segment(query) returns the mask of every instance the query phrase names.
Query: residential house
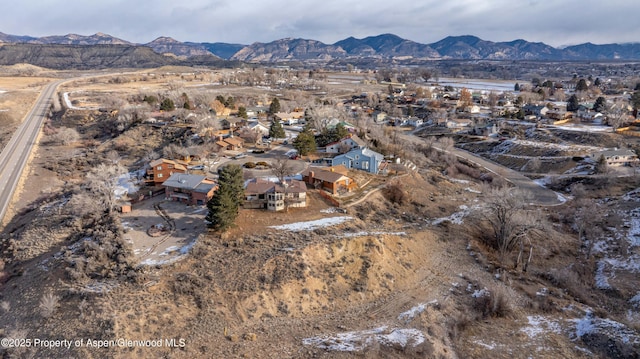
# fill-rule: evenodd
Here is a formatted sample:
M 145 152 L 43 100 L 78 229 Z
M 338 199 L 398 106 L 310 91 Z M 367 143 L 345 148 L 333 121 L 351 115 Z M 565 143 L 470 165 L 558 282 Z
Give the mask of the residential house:
M 266 125 L 261 122 L 257 121 L 253 122 L 249 122 L 248 128 L 257 133 L 262 137 L 270 135 L 269 134 L 269 125 Z
M 578 110 L 576 114 L 577 118 L 584 122 L 600 122 L 604 119 L 604 115 L 602 113 L 594 111 L 586 110 Z
M 202 175 L 196 175 L 177 173 L 174 174 L 166 180 L 163 184 L 165 188 L 165 197 L 169 200 L 177 201 L 192 205 L 204 205 L 212 198 L 217 186 L 215 182 Z
M 266 179 L 258 178 L 249 182 L 245 189 L 245 199 L 244 208 L 261 209 L 266 209 L 272 211 L 279 211 L 285 209 L 285 200 L 288 207 L 297 208 L 306 207 L 307 204 L 306 199 L 306 184 L 298 180 L 285 180 L 286 188 L 286 198 L 285 195 L 285 188 L 282 184 L 270 181 Z
M 230 137 L 217 141 L 216 144 L 223 150 L 227 150 L 236 151 L 243 148 L 244 141 L 240 138 L 236 137 Z
M 285 113 L 279 112 L 274 115 L 275 118 L 285 125 L 293 125 L 298 123 L 300 119 L 304 119 L 304 112 L 297 112 Z
M 372 115 L 374 123 L 383 123 L 387 118 L 387 113 L 382 111 L 374 111 Z
M 384 159 L 383 155 L 367 148 L 359 148 L 337 156 L 332 159 L 332 166 L 343 165 L 350 169 L 357 169 L 366 171 L 372 173 L 377 174 L 380 170 Z
M 417 128 L 423 125 L 424 123 L 423 119 L 416 117 L 410 117 L 407 121 L 407 126 L 411 126 L 412 127 Z
M 466 119 L 458 118 L 456 119 L 447 119 L 445 126 L 455 132 L 461 131 L 463 130 L 467 130 L 473 125 L 473 121 L 469 119 Z
M 187 171 L 185 163 L 180 163 L 176 161 L 162 158 L 154 161 L 150 162 L 149 167 L 146 172 L 146 178 L 148 183 L 152 183 L 154 185 L 159 185 L 166 181 L 169 177 L 175 173 L 186 173 Z
M 310 167 L 303 171 L 302 174 L 304 182 L 316 188 L 322 188 L 335 195 L 339 192 L 343 191 L 350 192 L 357 187 L 357 186 L 354 180 L 347 176 L 347 170 L 345 166 L 342 165 L 328 168 L 318 167 Z
M 350 135 L 340 140 L 329 144 L 325 148 L 325 153 L 344 153 L 357 148 L 362 148 L 366 146 L 366 143 L 356 135 Z
M 493 124 L 488 124 L 478 125 L 474 126 L 471 132 L 474 135 L 487 137 L 495 135 L 498 133 L 498 129 L 495 123 L 491 123 Z
M 633 150 L 629 149 L 615 149 L 611 150 L 607 150 L 590 154 L 590 157 L 597 161 L 599 160 L 602 155 L 605 159 L 608 166 L 616 167 L 625 166 L 630 166 L 637 165 L 639 161 L 637 154 Z

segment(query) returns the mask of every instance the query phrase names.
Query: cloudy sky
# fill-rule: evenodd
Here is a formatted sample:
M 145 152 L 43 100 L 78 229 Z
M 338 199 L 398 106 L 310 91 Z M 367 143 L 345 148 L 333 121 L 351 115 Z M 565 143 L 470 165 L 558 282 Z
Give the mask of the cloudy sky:
M 21 0 L 4 7 L 0 14 L 0 32 L 16 35 L 44 36 L 74 33 L 86 35 L 102 32 L 136 43 L 147 43 L 160 36 L 169 36 L 181 41 L 242 43 L 267 42 L 287 37 L 313 39 L 330 44 L 350 36 L 360 38 L 388 33 L 421 43 L 432 43 L 450 35 L 474 35 L 489 41 L 509 41 L 521 38 L 526 40 L 559 46 L 590 42 L 598 44 L 617 42 L 640 42 L 640 29 L 638 17 L 640 13 L 640 1 L 632 0 L 448 0 L 422 0 L 402 1 L 380 0 L 144 0 Z

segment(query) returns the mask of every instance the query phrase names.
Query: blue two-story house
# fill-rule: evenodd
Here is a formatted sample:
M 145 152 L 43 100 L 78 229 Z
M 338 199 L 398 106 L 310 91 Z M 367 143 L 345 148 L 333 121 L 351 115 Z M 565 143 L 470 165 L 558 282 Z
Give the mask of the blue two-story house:
M 383 155 L 367 148 L 358 148 L 337 156 L 332 159 L 332 166 L 343 165 L 350 169 L 357 169 L 366 171 L 372 173 L 377 174 L 384 159 Z

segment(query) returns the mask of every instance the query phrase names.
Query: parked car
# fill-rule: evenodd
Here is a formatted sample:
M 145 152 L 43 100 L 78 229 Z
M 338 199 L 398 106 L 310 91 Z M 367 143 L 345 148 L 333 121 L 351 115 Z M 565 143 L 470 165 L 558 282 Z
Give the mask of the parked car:
M 204 170 L 204 165 L 193 165 L 191 166 L 186 167 L 191 170 Z
M 239 154 L 233 157 L 233 159 L 237 159 L 235 160 L 245 158 L 248 156 L 246 154 L 242 153 L 240 154 Z

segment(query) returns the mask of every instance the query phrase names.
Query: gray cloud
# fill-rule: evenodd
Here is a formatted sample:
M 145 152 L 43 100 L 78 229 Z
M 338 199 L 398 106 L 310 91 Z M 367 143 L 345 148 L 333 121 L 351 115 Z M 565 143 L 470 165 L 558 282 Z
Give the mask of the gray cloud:
M 11 34 L 39 36 L 75 33 L 86 35 L 103 32 L 134 42 L 145 43 L 159 36 L 170 36 L 182 41 L 251 43 L 272 41 L 283 37 L 306 38 L 332 43 L 350 36 L 363 37 L 389 33 L 423 43 L 435 42 L 449 35 L 475 35 L 486 40 L 497 41 L 508 41 L 520 38 L 530 41 L 539 41 L 555 46 L 586 42 L 603 43 L 640 41 L 640 28 L 636 27 L 640 3 L 626 0 L 610 0 L 606 2 L 591 0 L 565 0 L 557 2 L 536 0 L 524 1 L 492 0 L 479 1 L 471 0 L 393 2 L 386 0 L 328 0 L 324 1 L 302 0 L 191 0 L 187 1 L 149 0 L 24 0 L 4 9 L 0 14 L 0 31 Z

